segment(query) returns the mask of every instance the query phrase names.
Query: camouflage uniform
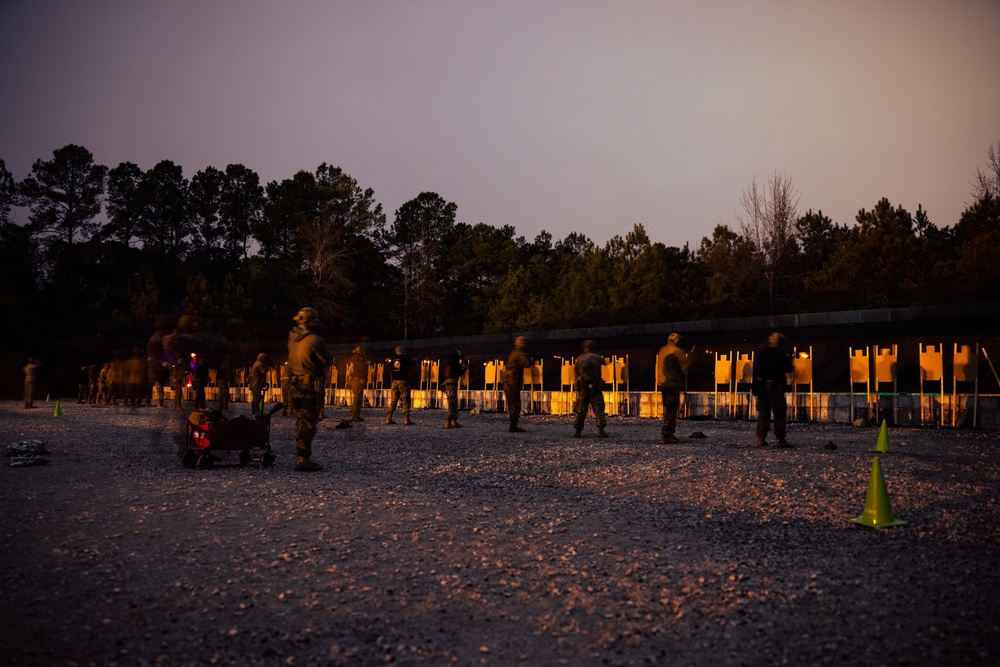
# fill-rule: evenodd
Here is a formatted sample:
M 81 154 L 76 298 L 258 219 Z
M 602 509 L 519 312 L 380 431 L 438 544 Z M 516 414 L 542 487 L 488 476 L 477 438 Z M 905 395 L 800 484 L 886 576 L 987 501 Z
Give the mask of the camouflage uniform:
M 173 396 L 173 410 L 181 410 L 184 398 L 183 393 L 184 385 L 184 381 L 186 374 L 186 369 L 184 365 L 181 361 L 177 361 L 172 367 L 170 380 Z
M 515 341 L 515 347 L 508 358 L 502 378 L 506 403 L 509 414 L 510 423 L 509 432 L 520 432 L 524 431 L 517 424 L 522 411 L 521 394 L 525 369 L 530 368 L 532 362 L 526 352 L 527 340 L 519 336 Z
M 575 412 L 575 436 L 580 438 L 588 409 L 592 407 L 597 423 L 600 437 L 604 437 L 606 424 L 605 407 L 603 395 L 604 384 L 602 376 L 603 356 L 592 351 L 595 346 L 589 341 L 584 343 L 583 349 L 584 353 L 578 356 L 575 363 L 575 374 L 577 385 L 577 390 Z
M 411 401 L 409 381 L 409 373 L 413 363 L 403 347 L 397 347 L 394 356 L 386 361 L 390 364 L 391 376 L 391 395 L 390 404 L 387 411 L 386 424 L 393 424 L 392 416 L 400 400 L 404 414 L 404 424 L 408 425 L 412 424 L 410 417 Z
M 361 412 L 364 401 L 364 392 L 368 382 L 369 364 L 364 354 L 364 348 L 356 347 L 349 362 L 349 371 L 348 382 L 352 397 L 351 415 L 350 420 L 356 422 L 362 421 Z
M 268 356 L 264 353 L 260 353 L 252 367 L 249 374 L 249 386 L 251 397 L 251 415 L 258 416 L 262 415 L 262 403 L 268 363 Z
M 444 367 L 444 384 L 447 403 L 447 412 L 445 428 L 456 428 L 462 426 L 458 422 L 458 392 L 460 379 L 464 375 L 466 368 L 460 351 L 453 350 L 446 361 Z
M 295 420 L 295 434 L 297 461 L 296 471 L 321 471 L 323 466 L 311 461 L 313 439 L 317 430 L 322 404 L 320 390 L 322 379 L 333 360 L 323 340 L 309 327 L 318 321 L 318 316 L 312 308 L 304 308 L 296 316 L 297 325 L 289 332 L 288 349 L 290 378 L 289 385 L 289 395 Z
M 678 441 L 675 434 L 681 393 L 685 388 L 685 380 L 689 362 L 686 353 L 677 346 L 680 341 L 680 334 L 672 333 L 668 338 L 668 344 L 659 351 L 659 366 L 656 373 L 657 385 L 660 391 L 663 413 L 661 431 L 661 442 L 666 444 Z

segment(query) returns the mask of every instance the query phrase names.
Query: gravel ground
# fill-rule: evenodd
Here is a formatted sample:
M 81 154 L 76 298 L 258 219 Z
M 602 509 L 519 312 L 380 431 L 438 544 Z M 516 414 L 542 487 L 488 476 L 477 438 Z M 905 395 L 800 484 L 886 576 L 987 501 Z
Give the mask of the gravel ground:
M 294 473 L 292 419 L 275 417 L 270 440 L 278 461 L 271 467 L 244 466 L 230 453 L 211 470 L 187 469 L 179 462 L 187 411 L 93 407 L 70 403 L 54 418 L 52 402 L 30 412 L 11 401 L 0 403 L 0 445 L 27 439 L 47 440 L 48 465 L 0 468 L 3 585 L 0 651 L 8 665 L 775 665 L 980 665 L 1000 662 L 1000 483 L 1000 434 L 936 429 L 891 429 L 890 451 L 880 457 L 894 516 L 910 526 L 879 531 L 848 523 L 864 509 L 878 431 L 842 425 L 792 424 L 793 449 L 756 448 L 750 422 L 683 421 L 681 445 L 659 445 L 659 422 L 634 418 L 611 419 L 608 439 L 597 439 L 592 421 L 577 441 L 568 417 L 526 416 L 524 434 L 509 434 L 504 414 L 462 415 L 463 429 L 445 430 L 442 410 L 415 411 L 416 426 L 386 426 L 380 410 L 365 410 L 366 421 L 347 429 L 320 428 L 314 451 L 327 470 L 316 474 Z M 325 425 L 347 416 L 337 407 Z

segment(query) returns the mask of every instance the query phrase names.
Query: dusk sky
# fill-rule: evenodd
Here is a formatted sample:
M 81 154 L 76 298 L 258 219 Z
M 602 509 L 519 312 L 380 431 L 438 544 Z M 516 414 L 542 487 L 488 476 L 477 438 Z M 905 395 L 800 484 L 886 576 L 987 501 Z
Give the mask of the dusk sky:
M 652 239 L 673 246 L 696 244 L 720 222 L 735 227 L 740 195 L 755 177 L 761 183 L 776 173 L 789 176 L 800 194 L 799 211 L 821 210 L 838 223 L 852 224 L 859 208 L 871 209 L 882 196 L 914 213 L 921 203 L 937 226 L 954 225 L 971 198 L 972 181 L 1000 133 L 1000 0 L 731 1 L 573 1 L 103 0 L 0 0 L 0 156 L 18 181 L 29 175 L 33 162 L 70 143 L 84 146 L 109 168 L 128 160 L 145 169 L 166 158 L 182 166 L 187 179 L 200 169 L 240 162 L 258 173 L 265 184 L 326 163 L 338 166 L 374 192 L 390 223 L 400 205 L 427 190 L 457 204 L 458 221 L 512 226 L 529 241 L 545 229 L 558 240 L 576 230 L 600 245 L 642 223 Z

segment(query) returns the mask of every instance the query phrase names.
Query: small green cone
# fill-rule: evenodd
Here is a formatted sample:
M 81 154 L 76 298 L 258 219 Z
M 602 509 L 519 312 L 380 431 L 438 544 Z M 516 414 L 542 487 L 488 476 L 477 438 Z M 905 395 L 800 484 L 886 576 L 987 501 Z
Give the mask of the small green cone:
M 46 397 L 45 402 L 50 402 L 50 394 L 47 394 Z
M 888 453 L 889 451 L 889 443 L 887 431 L 887 421 L 883 419 L 875 448 L 869 452 Z
M 59 400 L 57 400 L 55 405 L 55 409 L 53 415 L 53 417 L 63 417 Z
M 858 517 L 850 519 L 850 522 L 860 525 L 875 528 L 884 528 L 910 525 L 906 521 L 894 519 L 892 513 L 889 499 L 879 457 L 874 457 L 870 477 L 863 514 Z

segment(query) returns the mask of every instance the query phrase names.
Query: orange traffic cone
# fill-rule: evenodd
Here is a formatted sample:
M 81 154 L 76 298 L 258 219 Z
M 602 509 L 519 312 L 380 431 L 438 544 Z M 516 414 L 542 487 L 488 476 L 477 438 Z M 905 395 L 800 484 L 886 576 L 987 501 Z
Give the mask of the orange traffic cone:
M 906 521 L 894 519 L 892 513 L 889 499 L 879 457 L 874 457 L 866 497 L 863 515 L 850 519 L 850 522 L 869 527 L 880 528 L 903 526 L 910 525 Z
M 55 417 L 63 417 L 60 404 L 59 400 L 56 400 L 55 409 L 53 415 Z
M 887 429 L 887 424 L 886 420 L 883 420 L 881 426 L 879 434 L 875 448 L 873 450 L 869 450 L 870 452 L 889 453 L 889 443 Z

